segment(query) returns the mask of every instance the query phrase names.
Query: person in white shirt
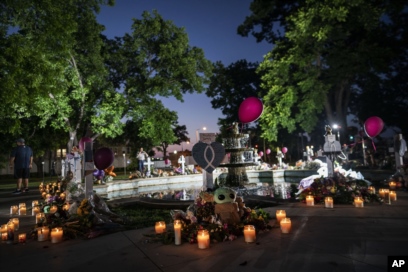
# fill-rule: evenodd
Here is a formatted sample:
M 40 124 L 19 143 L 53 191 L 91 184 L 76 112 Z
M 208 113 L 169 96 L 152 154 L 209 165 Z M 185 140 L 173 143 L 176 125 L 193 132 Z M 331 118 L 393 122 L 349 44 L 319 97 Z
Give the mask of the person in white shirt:
M 148 154 L 142 149 L 144 148 L 140 148 L 140 150 L 137 154 L 138 163 L 139 167 L 139 171 L 142 173 L 145 173 L 143 172 L 144 168 L 144 163 L 147 158 L 148 158 Z

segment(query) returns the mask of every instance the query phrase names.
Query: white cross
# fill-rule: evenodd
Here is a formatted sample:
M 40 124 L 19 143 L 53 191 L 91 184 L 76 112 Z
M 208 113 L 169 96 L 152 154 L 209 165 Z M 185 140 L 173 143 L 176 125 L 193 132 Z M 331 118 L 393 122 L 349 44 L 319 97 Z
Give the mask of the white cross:
M 182 168 L 182 174 L 186 173 L 185 172 L 185 159 L 183 155 L 182 154 L 179 158 L 178 163 L 180 163 Z
M 147 165 L 148 170 L 146 176 L 150 176 L 151 172 L 151 170 L 150 166 L 155 164 L 153 162 L 152 163 L 150 157 L 148 157 L 147 160 L 147 162 L 144 162 L 144 165 Z

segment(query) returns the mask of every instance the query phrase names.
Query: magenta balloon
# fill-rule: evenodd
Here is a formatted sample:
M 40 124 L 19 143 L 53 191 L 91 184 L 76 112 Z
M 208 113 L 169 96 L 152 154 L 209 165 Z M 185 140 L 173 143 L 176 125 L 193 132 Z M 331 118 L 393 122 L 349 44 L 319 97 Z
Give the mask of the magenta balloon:
M 263 105 L 261 100 L 255 97 L 250 97 L 246 99 L 240 104 L 238 115 L 239 119 L 242 123 L 249 123 L 254 121 L 258 119 L 261 115 L 263 111 Z
M 263 156 L 263 152 L 261 151 L 257 154 L 261 157 Z
M 384 126 L 383 120 L 380 117 L 374 116 L 367 119 L 364 124 L 364 128 L 367 135 L 372 138 L 380 134 Z
M 270 154 L 271 152 L 270 148 L 269 150 L 268 148 L 266 151 L 266 154 Z
M 287 147 L 283 147 L 282 149 L 282 153 L 285 154 L 286 154 L 288 150 Z
M 79 150 L 83 152 L 85 148 L 85 143 L 88 142 L 92 142 L 92 139 L 88 137 L 82 137 L 79 142 Z
M 97 150 L 94 155 L 94 163 L 97 169 L 102 170 L 103 170 L 109 167 L 113 164 L 114 159 L 114 155 L 113 151 L 109 148 L 104 147 Z

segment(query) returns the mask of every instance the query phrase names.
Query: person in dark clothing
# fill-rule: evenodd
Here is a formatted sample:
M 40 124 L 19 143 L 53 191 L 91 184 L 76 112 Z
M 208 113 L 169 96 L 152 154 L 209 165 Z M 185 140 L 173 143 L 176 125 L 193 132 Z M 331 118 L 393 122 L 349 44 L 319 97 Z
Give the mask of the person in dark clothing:
M 17 180 L 17 189 L 12 194 L 19 194 L 22 192 L 28 192 L 29 190 L 28 185 L 30 173 L 30 169 L 32 168 L 33 156 L 33 152 L 30 147 L 25 145 L 25 140 L 22 138 L 16 139 L 17 147 L 13 148 L 10 157 L 10 168 L 14 168 L 14 176 Z M 24 188 L 21 187 L 24 180 Z

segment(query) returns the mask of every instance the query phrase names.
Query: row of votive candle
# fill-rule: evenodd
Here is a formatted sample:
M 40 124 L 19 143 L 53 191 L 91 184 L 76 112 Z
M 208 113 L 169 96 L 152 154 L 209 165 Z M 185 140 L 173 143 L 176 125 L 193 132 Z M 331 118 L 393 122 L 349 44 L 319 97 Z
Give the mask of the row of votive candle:
M 12 205 L 10 208 L 10 215 L 25 215 L 27 214 L 27 210 L 26 205 L 25 203 L 21 203 L 17 206 L 18 205 Z
M 51 239 L 51 243 L 57 243 L 62 242 L 63 238 L 63 231 L 61 227 L 53 228 L 50 233 L 50 229 L 47 227 L 42 227 L 37 229 L 37 233 L 38 241 L 45 241 L 49 240 L 49 237 Z

